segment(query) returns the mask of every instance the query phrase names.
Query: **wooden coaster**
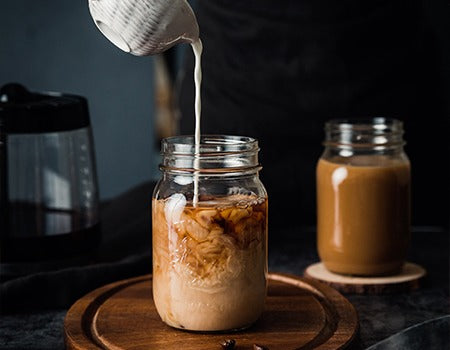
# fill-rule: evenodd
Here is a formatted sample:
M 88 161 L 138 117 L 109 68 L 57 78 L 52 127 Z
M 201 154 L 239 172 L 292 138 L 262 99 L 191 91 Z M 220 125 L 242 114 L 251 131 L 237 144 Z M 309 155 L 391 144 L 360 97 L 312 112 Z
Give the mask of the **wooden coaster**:
M 271 350 L 302 349 L 343 349 L 353 344 L 358 330 L 358 317 L 352 304 L 338 292 L 325 284 L 291 275 L 270 273 L 268 277 L 268 293 L 265 310 L 260 319 L 251 327 L 243 331 L 232 333 L 202 333 L 177 330 L 164 324 L 158 316 L 152 297 L 152 277 L 149 275 L 121 281 L 102 287 L 88 294 L 76 302 L 67 313 L 64 323 L 66 349 L 102 349 L 203 350 L 222 349 L 220 343 L 227 339 L 234 339 L 236 343 L 236 350 L 253 350 L 253 344 L 261 345 Z
M 419 265 L 408 262 L 405 263 L 402 270 L 399 274 L 390 276 L 370 277 L 365 277 L 341 275 L 331 272 L 325 268 L 324 264 L 320 262 L 310 265 L 304 272 L 305 277 L 311 278 L 323 282 L 344 293 L 365 294 L 383 294 L 410 291 L 418 288 L 420 280 L 426 275 L 426 270 Z

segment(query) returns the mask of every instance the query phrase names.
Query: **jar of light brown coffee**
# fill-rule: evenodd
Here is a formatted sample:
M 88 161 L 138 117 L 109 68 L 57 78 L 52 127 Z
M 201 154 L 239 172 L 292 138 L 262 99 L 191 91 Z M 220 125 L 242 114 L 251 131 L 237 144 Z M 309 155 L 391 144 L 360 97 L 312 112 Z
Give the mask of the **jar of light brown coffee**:
M 325 124 L 326 139 L 324 143 L 325 149 L 318 162 L 316 171 L 317 189 L 317 245 L 320 258 L 328 270 L 336 273 L 367 276 L 385 275 L 394 274 L 400 271 L 405 260 L 410 237 L 410 163 L 404 151 L 403 128 L 402 122 L 395 119 L 376 118 L 353 120 L 331 120 Z
M 162 143 L 162 176 L 154 191 L 152 205 L 153 249 L 153 296 L 157 310 L 162 320 L 172 327 L 195 331 L 215 331 L 236 330 L 248 327 L 256 321 L 262 313 L 265 301 L 267 281 L 267 193 L 258 175 L 261 167 L 258 161 L 258 141 L 248 137 L 203 135 L 197 152 L 193 137 L 179 136 L 164 139 Z

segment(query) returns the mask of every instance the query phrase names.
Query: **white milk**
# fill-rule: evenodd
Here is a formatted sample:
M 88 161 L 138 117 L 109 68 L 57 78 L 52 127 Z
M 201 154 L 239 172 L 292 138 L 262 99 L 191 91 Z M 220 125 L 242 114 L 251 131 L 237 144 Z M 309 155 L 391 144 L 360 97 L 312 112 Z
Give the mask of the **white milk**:
M 191 44 L 194 53 L 195 59 L 194 77 L 195 87 L 195 139 L 194 172 L 194 190 L 193 205 L 196 206 L 198 202 L 198 174 L 199 164 L 200 142 L 200 131 L 201 109 L 201 82 L 202 78 L 201 63 L 201 56 L 203 48 L 202 43 L 200 39 L 199 39 Z

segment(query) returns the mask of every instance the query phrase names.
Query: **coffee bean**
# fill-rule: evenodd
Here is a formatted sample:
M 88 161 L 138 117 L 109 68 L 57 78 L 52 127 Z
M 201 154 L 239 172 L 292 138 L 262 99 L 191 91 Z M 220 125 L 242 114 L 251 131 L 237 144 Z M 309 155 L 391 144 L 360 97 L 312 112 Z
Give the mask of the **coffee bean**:
M 222 349 L 223 348 L 225 350 L 230 350 L 234 349 L 236 342 L 234 339 L 227 339 L 221 342 Z

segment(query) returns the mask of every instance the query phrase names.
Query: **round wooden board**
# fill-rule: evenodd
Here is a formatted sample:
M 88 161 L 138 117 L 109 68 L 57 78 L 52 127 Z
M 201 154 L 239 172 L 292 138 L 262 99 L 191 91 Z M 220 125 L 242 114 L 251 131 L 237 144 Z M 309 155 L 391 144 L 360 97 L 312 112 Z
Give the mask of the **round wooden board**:
M 291 275 L 271 273 L 269 277 L 268 296 L 266 302 L 266 308 L 260 319 L 251 327 L 244 331 L 232 333 L 198 333 L 176 330 L 164 324 L 158 316 L 152 297 L 152 282 L 151 275 L 121 281 L 101 287 L 78 300 L 69 310 L 64 320 L 65 340 L 67 349 L 98 349 L 207 350 L 222 349 L 220 343 L 227 339 L 235 339 L 237 350 L 253 349 L 253 343 L 262 345 L 271 350 L 316 349 L 343 349 L 352 344 L 358 330 L 358 319 L 356 311 L 349 301 L 338 292 L 326 285 L 315 281 Z
M 328 271 L 322 262 L 310 265 L 305 271 L 304 276 L 325 283 L 343 293 L 366 294 L 383 294 L 410 291 L 418 288 L 422 279 L 426 274 L 426 270 L 421 266 L 409 262 L 405 263 L 402 270 L 399 274 L 391 276 L 369 277 L 362 277 L 341 275 Z

